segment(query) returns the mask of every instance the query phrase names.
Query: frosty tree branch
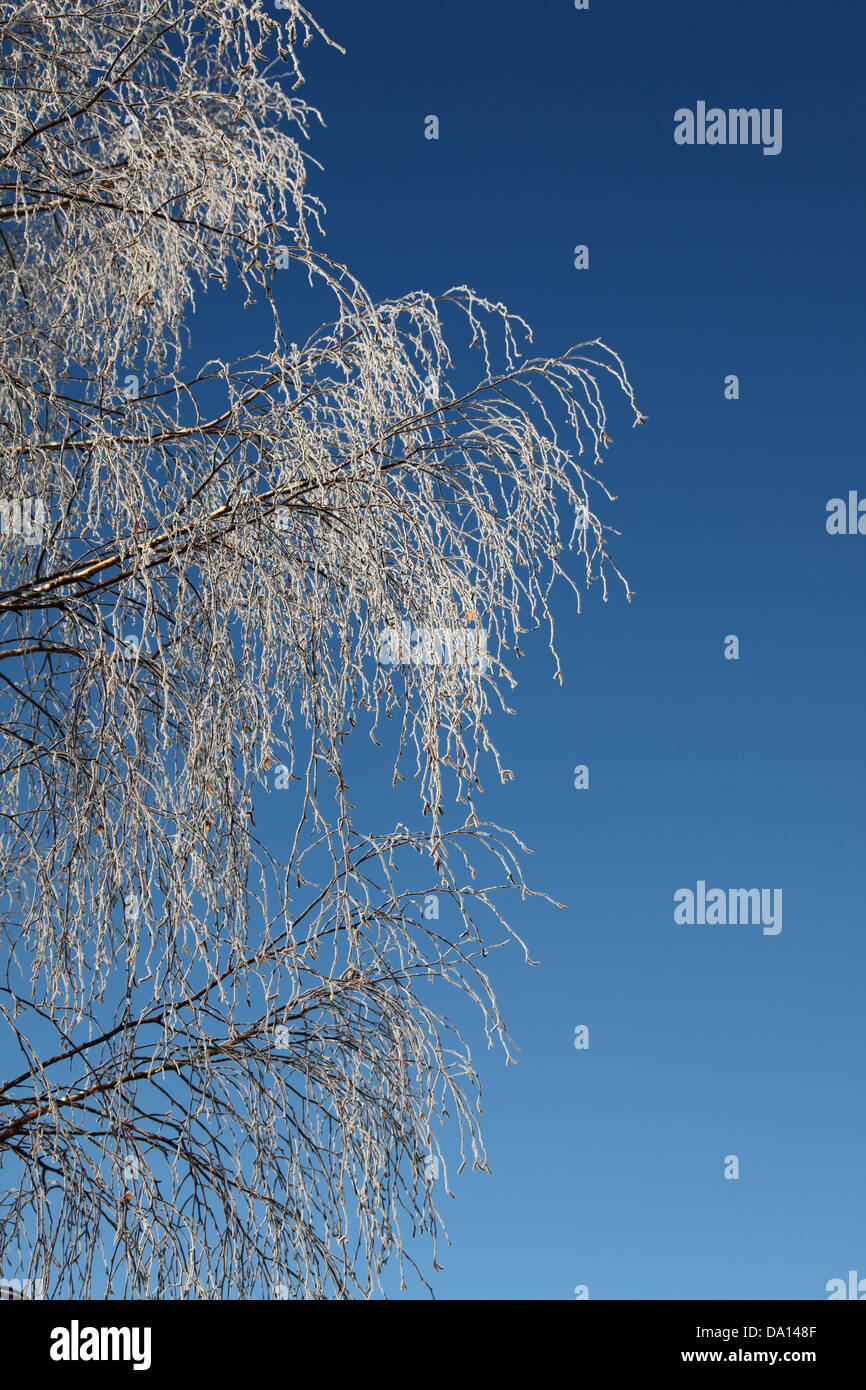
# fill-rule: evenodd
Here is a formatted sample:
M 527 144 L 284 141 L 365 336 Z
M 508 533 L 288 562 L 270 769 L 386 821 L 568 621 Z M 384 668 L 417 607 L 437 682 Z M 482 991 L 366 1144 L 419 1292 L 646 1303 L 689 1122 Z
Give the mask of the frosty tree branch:
M 528 627 L 547 627 L 557 676 L 551 591 L 557 577 L 573 591 L 619 575 L 594 506 L 611 495 L 600 474 L 607 445 L 606 386 L 619 387 L 637 424 L 641 420 L 621 359 L 597 340 L 554 358 L 523 355 L 531 336 L 523 321 L 465 287 L 374 303 L 348 271 L 315 248 L 323 207 L 307 190 L 307 141 L 319 114 L 298 96 L 297 49 L 314 37 L 333 43 L 296 0 L 276 18 L 257 0 L 121 0 L 53 9 L 45 0 L 0 5 L 0 492 L 10 511 L 42 498 L 47 519 L 38 534 L 0 536 L 1 888 L 4 895 L 0 1099 L 0 1242 L 51 1295 L 371 1297 L 389 1259 L 412 1268 L 408 1236 L 441 1230 L 429 1168 L 447 1118 L 461 1159 L 486 1167 L 469 1047 L 445 1014 L 428 1007 L 425 982 L 438 978 L 478 1003 L 488 1042 L 510 1045 L 482 959 L 511 933 L 497 905 L 504 890 L 524 892 L 519 842 L 475 813 L 482 761 L 508 776 L 487 728 Z M 426 823 L 373 833 L 355 825 L 343 745 L 361 727 L 394 758 L 394 781 L 413 774 Z M 188 318 L 206 288 L 269 309 L 271 342 L 259 356 L 189 366 Z M 486 625 L 491 666 L 378 663 L 379 633 L 403 621 L 439 631 Z M 273 794 L 273 768 L 282 768 L 292 817 L 278 850 L 256 836 L 252 798 Z M 299 345 L 287 340 L 280 306 L 303 291 L 328 303 L 330 320 Z M 448 903 L 447 927 L 418 910 L 426 892 Z

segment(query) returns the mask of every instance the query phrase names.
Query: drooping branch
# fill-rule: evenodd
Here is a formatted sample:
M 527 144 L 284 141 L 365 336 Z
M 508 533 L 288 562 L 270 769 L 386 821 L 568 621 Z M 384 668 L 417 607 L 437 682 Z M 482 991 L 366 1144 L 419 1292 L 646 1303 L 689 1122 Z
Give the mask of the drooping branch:
M 621 573 L 609 553 L 608 385 L 642 421 L 621 359 L 597 339 L 555 357 L 526 356 L 528 325 L 465 286 L 375 303 L 349 271 L 313 248 L 323 207 L 309 191 L 308 137 L 319 113 L 297 97 L 296 46 L 321 31 L 297 0 L 275 18 L 256 0 L 72 1 L 58 17 L 43 0 L 0 5 L 0 405 L 0 768 L 0 1013 L 12 1058 L 0 1077 L 0 1239 L 55 1291 L 167 1296 L 373 1296 L 389 1260 L 417 1269 L 406 1247 L 415 1233 L 440 1231 L 434 1188 L 454 1129 L 458 1163 L 486 1167 L 470 1047 L 447 1010 L 461 996 L 477 1008 L 484 1040 L 511 1049 L 483 959 L 513 933 L 499 909 L 500 891 L 527 895 L 517 845 L 475 811 L 485 763 L 507 779 L 492 733 L 527 629 L 547 628 L 555 672 L 554 583 L 575 597 Z M 218 286 L 270 309 L 273 344 L 245 360 L 190 365 L 185 326 L 196 295 Z M 423 822 L 373 837 L 356 826 L 345 750 L 362 727 L 392 761 L 394 783 L 413 776 Z M 301 271 L 331 318 L 299 345 L 281 323 L 283 288 Z M 279 854 L 256 829 L 255 814 L 270 796 L 288 808 Z M 485 886 L 478 865 L 489 854 L 496 869 Z

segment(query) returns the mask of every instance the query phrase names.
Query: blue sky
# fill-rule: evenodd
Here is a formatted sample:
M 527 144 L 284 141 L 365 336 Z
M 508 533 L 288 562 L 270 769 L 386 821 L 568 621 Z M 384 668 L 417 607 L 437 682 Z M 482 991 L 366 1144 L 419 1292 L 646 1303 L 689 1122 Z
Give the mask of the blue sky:
M 567 679 L 557 687 L 543 639 L 528 645 L 511 718 L 496 728 L 515 781 L 501 789 L 488 776 L 483 810 L 531 845 L 530 881 L 567 904 L 567 911 L 515 902 L 512 917 L 541 965 L 530 970 L 514 948 L 490 960 L 502 1007 L 521 1050 L 516 1068 L 478 1042 L 492 1175 L 463 1175 L 444 1204 L 452 1243 L 433 1282 L 438 1297 L 569 1299 L 584 1284 L 591 1298 L 824 1298 L 828 1279 L 866 1272 L 863 1178 L 864 536 L 828 536 L 826 502 L 866 488 L 861 415 L 863 360 L 862 5 L 795 0 L 731 0 L 723 6 L 684 0 L 593 0 L 585 13 L 566 0 L 414 6 L 395 0 L 360 6 L 338 1 L 313 7 L 347 56 L 318 45 L 305 52 L 306 96 L 326 117 L 311 146 L 324 167 L 310 186 L 328 205 L 325 248 L 380 298 L 464 283 L 526 317 L 544 354 L 599 336 L 622 354 L 648 425 L 632 431 L 626 405 L 614 397 L 605 479 L 619 499 L 603 516 L 623 533 L 612 550 L 636 597 L 591 595 L 579 619 L 562 590 L 558 633 Z M 770 158 L 757 147 L 680 147 L 673 140 L 675 110 L 707 106 L 783 109 L 783 151 Z M 710 886 L 782 888 L 784 927 L 675 925 L 673 893 L 701 879 Z M 255 346 L 248 323 L 211 295 L 199 306 L 211 353 Z M 380 830 L 394 816 L 384 768 L 355 800 Z M 589 270 L 574 270 L 574 245 L 589 246 Z M 723 659 L 726 635 L 740 637 L 739 661 Z M 589 789 L 574 790 L 574 765 L 589 766 Z M 440 117 L 439 141 L 423 138 L 426 115 Z M 724 378 L 737 373 L 741 398 L 725 400 Z M 589 1050 L 572 1046 L 577 1024 L 590 1027 Z M 740 1179 L 723 1179 L 728 1154 L 738 1155 Z

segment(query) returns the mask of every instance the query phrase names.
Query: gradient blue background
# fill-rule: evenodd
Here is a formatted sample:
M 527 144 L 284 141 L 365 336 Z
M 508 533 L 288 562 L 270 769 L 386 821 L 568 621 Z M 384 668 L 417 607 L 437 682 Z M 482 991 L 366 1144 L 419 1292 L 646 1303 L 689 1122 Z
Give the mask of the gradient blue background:
M 530 970 L 516 948 L 489 960 L 502 1007 L 521 1050 L 516 1068 L 478 1042 L 492 1175 L 463 1175 L 443 1203 L 452 1241 L 433 1284 L 438 1297 L 567 1299 L 584 1283 L 592 1298 L 824 1298 L 827 1279 L 866 1272 L 864 1229 L 863 582 L 866 536 L 828 536 L 826 501 L 866 487 L 863 453 L 863 5 L 802 0 L 596 0 L 582 13 L 568 0 L 494 3 L 316 2 L 314 11 L 348 55 L 316 45 L 304 53 L 305 95 L 326 117 L 310 148 L 326 167 L 310 184 L 328 206 L 324 247 L 380 298 L 465 283 L 526 317 L 544 354 L 599 335 L 622 355 L 649 424 L 632 431 L 626 405 L 613 393 L 606 480 L 620 500 L 601 514 L 623 532 L 612 550 L 637 596 L 592 594 L 580 619 L 561 590 L 559 635 L 567 682 L 557 687 L 543 638 L 529 645 L 513 701 L 519 714 L 496 727 L 514 783 L 499 789 L 488 776 L 483 810 L 531 844 L 530 880 L 567 904 L 567 912 L 513 902 L 512 918 L 541 965 Z M 783 932 L 674 925 L 673 892 L 701 878 L 713 886 L 783 888 Z M 672 139 L 675 109 L 707 105 L 783 108 L 783 149 L 678 147 Z M 214 294 L 200 303 L 197 326 L 215 354 L 270 344 Z M 380 830 L 395 819 L 384 765 L 355 800 Z M 286 277 L 284 319 L 306 319 L 301 281 Z M 257 811 L 260 829 L 279 833 L 277 797 Z M 723 1180 L 724 1156 L 739 1155 L 741 1179 Z M 590 246 L 590 270 L 573 269 L 575 244 Z M 590 790 L 572 788 L 576 763 L 589 765 Z M 575 1025 L 590 1026 L 590 1050 L 573 1049 Z M 722 658 L 728 633 L 740 636 L 740 661 Z M 741 399 L 724 400 L 726 374 L 739 375 Z M 424 116 L 439 115 L 440 140 L 424 139 Z

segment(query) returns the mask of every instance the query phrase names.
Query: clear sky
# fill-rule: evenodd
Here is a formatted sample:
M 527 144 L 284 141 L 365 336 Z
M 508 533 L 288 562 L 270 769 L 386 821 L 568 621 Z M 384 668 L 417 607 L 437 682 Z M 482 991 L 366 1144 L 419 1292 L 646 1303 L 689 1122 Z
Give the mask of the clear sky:
M 348 56 L 315 45 L 304 54 L 305 95 L 326 117 L 311 146 L 325 168 L 311 183 L 328 207 L 326 248 L 381 298 L 464 283 L 526 317 L 546 354 L 599 335 L 622 355 L 649 424 L 637 431 L 615 396 L 605 477 L 619 501 L 602 516 L 622 532 L 612 550 L 636 594 L 630 606 L 616 590 L 606 606 L 594 591 L 578 619 L 563 588 L 559 608 L 565 687 L 556 686 L 543 640 L 529 645 L 513 700 L 518 714 L 496 727 L 513 784 L 486 783 L 484 810 L 531 845 L 530 881 L 567 904 L 567 912 L 514 902 L 513 919 L 541 965 L 531 970 L 513 948 L 489 961 L 502 1006 L 521 1051 L 515 1068 L 478 1043 L 492 1175 L 463 1175 L 443 1203 L 452 1241 L 433 1284 L 439 1297 L 568 1299 L 584 1284 L 591 1298 L 816 1298 L 852 1268 L 866 1279 L 864 1224 L 864 535 L 827 535 L 827 500 L 866 492 L 863 452 L 863 7 L 858 0 L 592 0 L 586 12 L 563 0 L 538 4 L 319 0 L 312 7 Z M 782 149 L 675 144 L 674 112 L 706 107 L 782 109 Z M 697 886 L 783 890 L 782 930 L 674 922 L 674 893 Z M 208 295 L 197 315 L 212 353 L 258 346 L 247 320 Z M 356 804 L 382 829 L 394 810 L 373 774 Z M 575 765 L 589 767 L 589 789 L 573 788 Z M 574 246 L 589 247 L 589 269 L 574 269 Z M 589 1049 L 574 1048 L 575 1026 L 589 1026 Z M 424 139 L 427 115 L 439 116 L 439 140 Z M 727 636 L 739 637 L 739 660 L 724 659 Z M 724 398 L 728 375 L 739 377 L 739 400 Z M 728 1155 L 739 1159 L 739 1178 L 723 1177 Z

